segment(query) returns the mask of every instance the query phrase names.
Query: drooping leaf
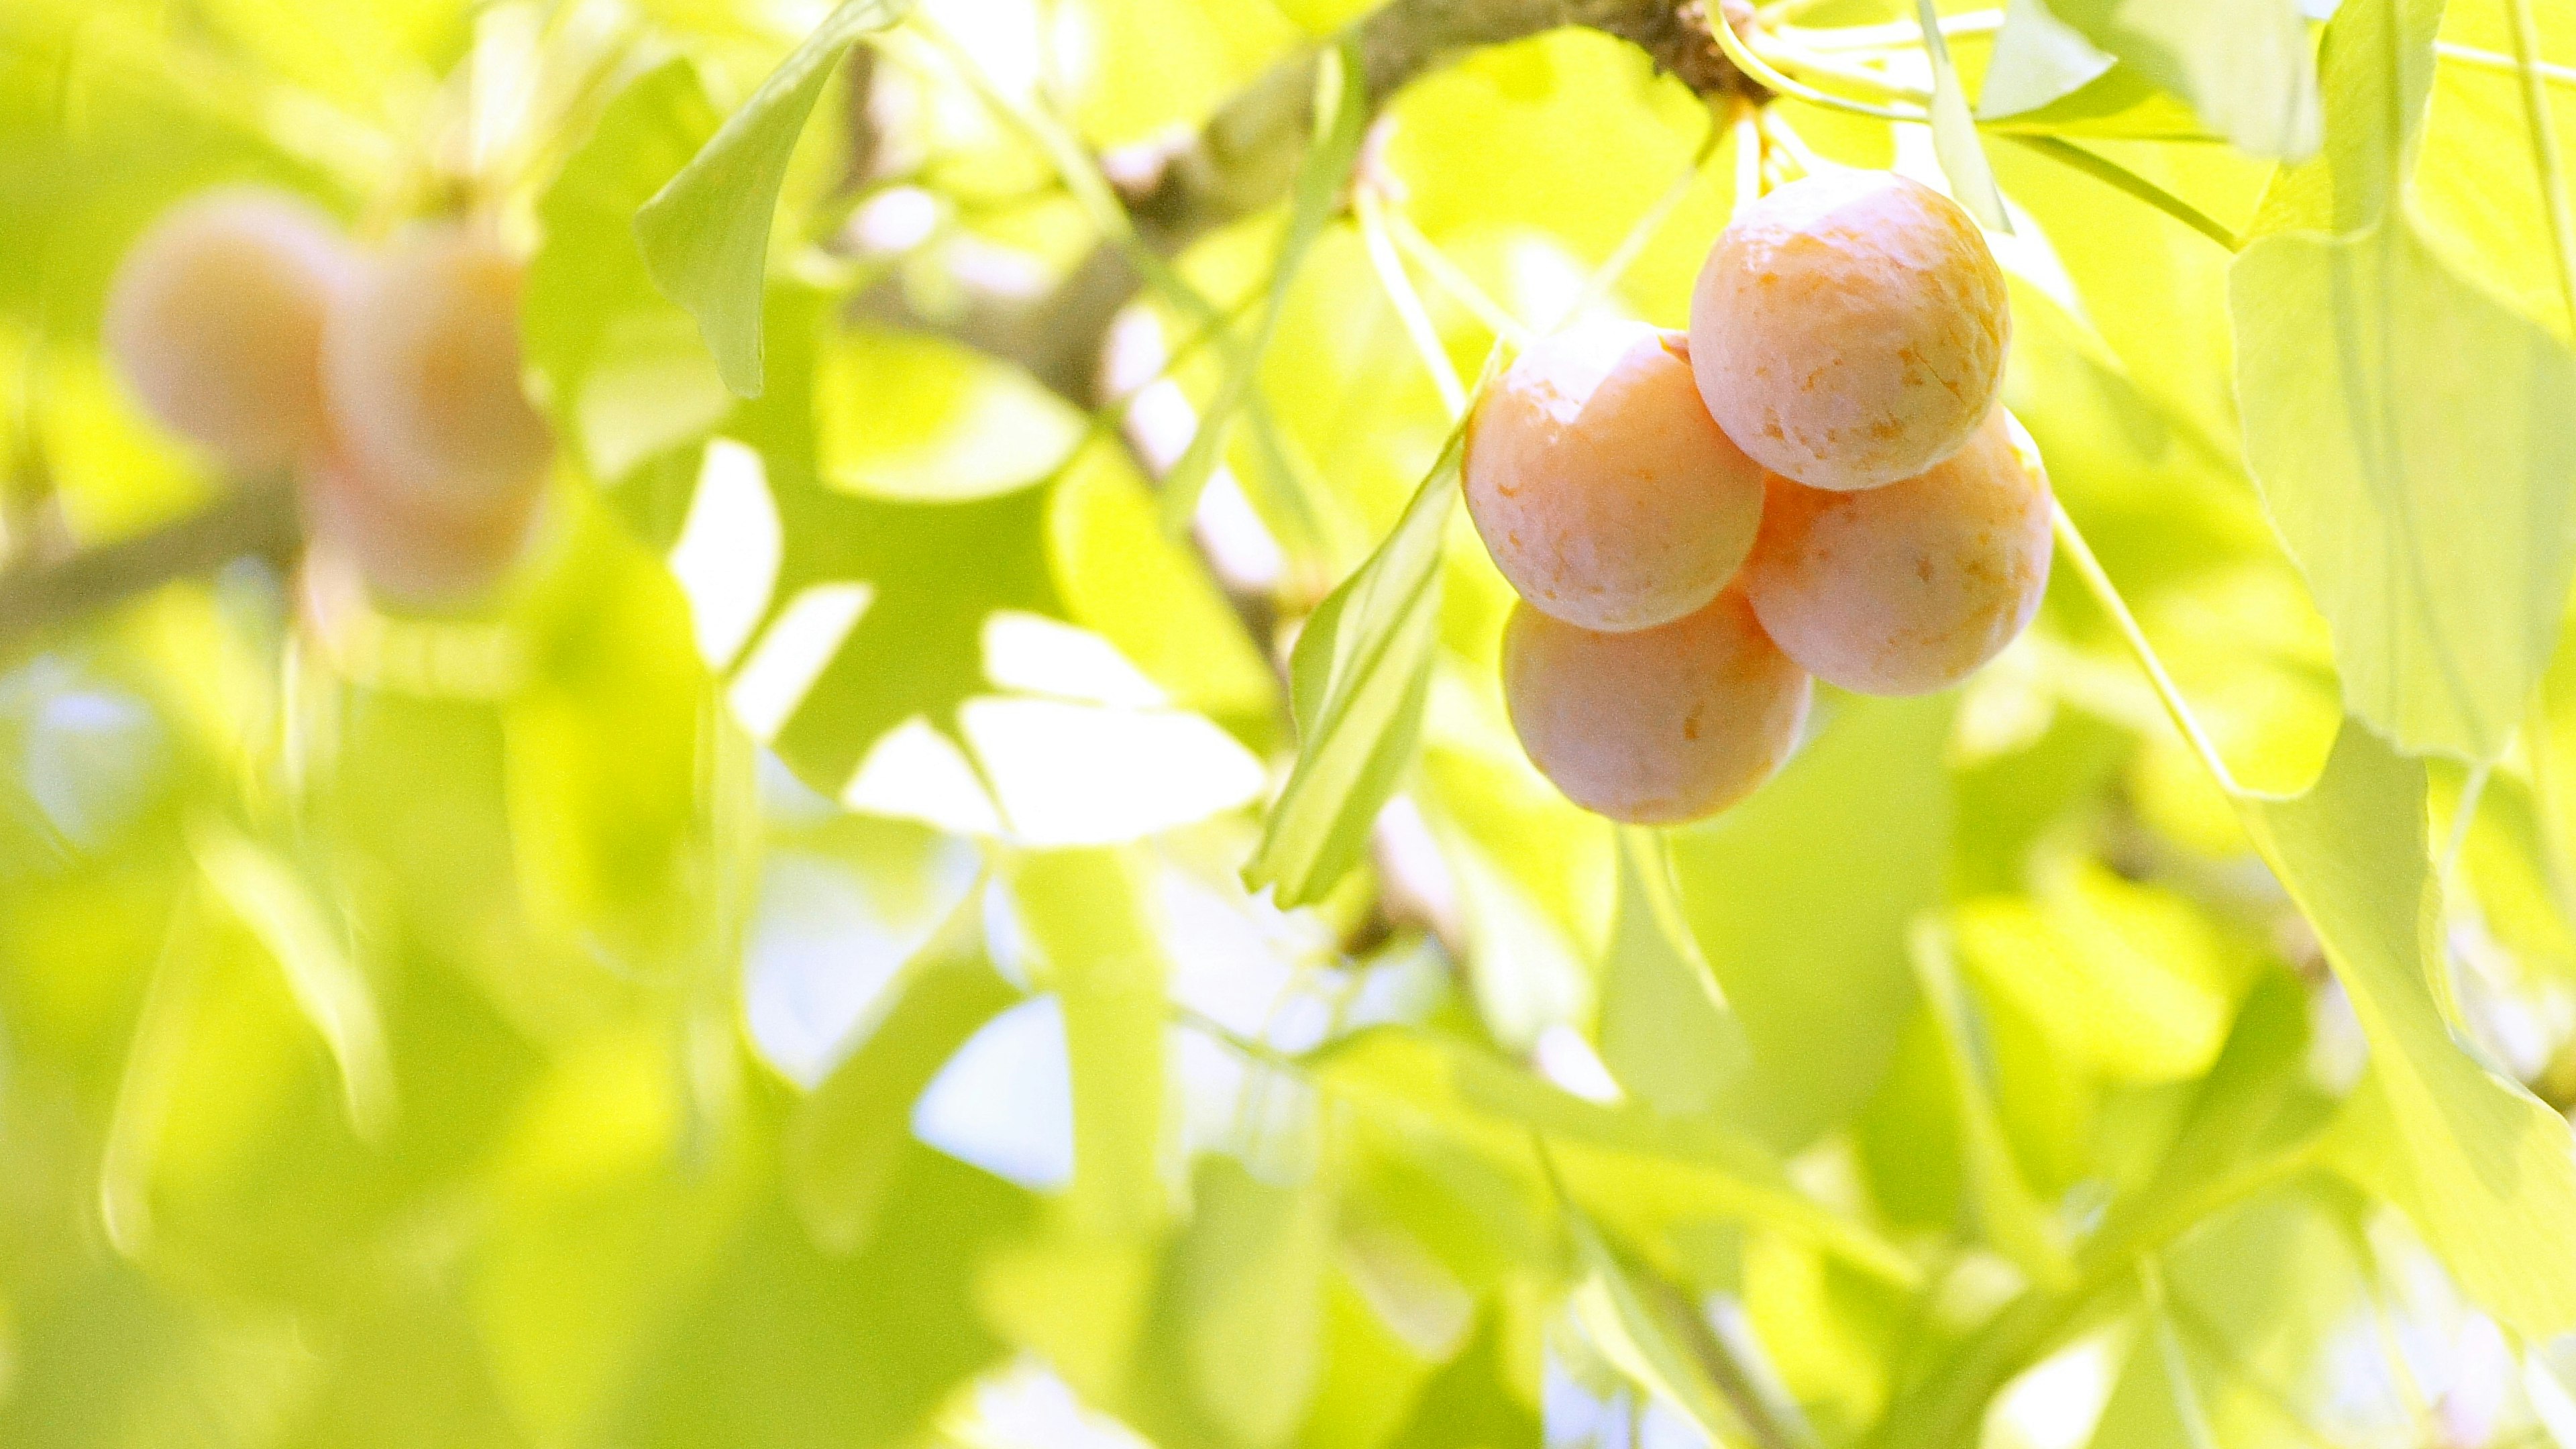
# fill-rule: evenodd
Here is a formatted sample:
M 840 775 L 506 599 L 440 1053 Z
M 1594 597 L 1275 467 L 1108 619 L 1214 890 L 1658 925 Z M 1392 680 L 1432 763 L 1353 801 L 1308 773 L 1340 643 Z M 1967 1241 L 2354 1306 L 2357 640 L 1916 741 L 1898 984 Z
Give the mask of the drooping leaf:
M 1619 831 L 1619 895 L 1601 990 L 1599 1037 L 1603 1062 L 1623 1086 L 1661 1113 L 1686 1116 L 1711 1109 L 1728 1083 L 1743 1067 L 1747 1049 L 1742 1028 L 1732 1015 L 1682 915 L 1661 838 L 1644 830 Z
M 799 136 L 835 64 L 860 37 L 895 23 L 907 7 L 903 0 L 847 0 L 803 41 L 691 161 L 636 213 L 635 226 L 647 269 L 664 294 L 692 315 L 727 387 L 740 396 L 757 397 L 764 388 L 763 311 L 770 235 L 777 198 Z
M 1974 1005 L 1960 982 L 1944 931 L 1928 920 L 1915 930 L 1912 955 L 1927 1008 L 1936 1029 L 1940 1058 L 1958 1111 L 1965 1176 L 1979 1227 L 1986 1239 L 2039 1283 L 2052 1288 L 2064 1286 L 2073 1279 L 2063 1229 L 2029 1184 L 2006 1136 L 1979 1046 L 1984 1034 Z
M 1886 1070 L 1919 1000 L 1907 953 L 1907 932 L 1916 914 L 1941 903 L 1954 810 L 1940 765 L 1952 711 L 1942 699 L 1852 702 L 1764 789 L 1708 824 L 1673 833 L 1671 849 L 1683 910 L 1751 1047 L 1749 1068 L 1726 1096 L 1726 1114 L 1783 1151 L 1795 1151 L 1860 1109 Z M 1819 858 L 1837 862 L 1830 872 L 1812 867 Z M 1853 880 L 1869 880 L 1866 892 L 1848 888 Z
M 2116 64 L 2116 58 L 2098 49 L 2082 33 L 2054 14 L 2047 0 L 2008 0 L 2003 27 L 1997 34 L 1980 89 L 1977 114 L 1981 120 L 2011 117 L 2034 111 L 2069 96 L 2100 77 Z
M 1378 812 L 1394 792 L 1417 744 L 1437 636 L 1441 544 L 1456 492 L 1464 434 L 1455 434 L 1384 543 L 1307 620 L 1292 657 L 1292 696 L 1299 733 L 1299 758 L 1266 823 L 1262 843 L 1243 873 L 1249 886 L 1274 886 L 1274 899 L 1283 907 L 1312 903 L 1322 897 L 1357 860 Z
M 2302 797 L 2245 802 L 2247 827 L 2317 933 L 2371 1045 L 2371 1070 L 2357 1108 L 2358 1172 L 2402 1206 L 2465 1289 L 2502 1321 L 2535 1338 L 2576 1326 L 2576 1144 L 2566 1120 L 2513 1081 L 2478 1063 L 2452 1034 L 2429 973 L 2448 969 L 2441 953 L 2439 884 L 2428 864 L 2424 766 L 2395 754 L 2364 727 L 2348 723 L 2320 780 Z
M 379 1134 L 389 1125 L 396 1103 L 382 1015 L 372 984 L 350 953 L 342 927 L 333 922 L 292 868 L 259 845 L 226 828 L 209 825 L 198 830 L 194 842 L 198 862 L 212 891 L 272 953 L 299 1007 L 327 1047 L 340 1073 L 349 1120 L 362 1135 Z
M 2229 283 L 2248 456 L 2275 522 L 2330 624 L 2347 707 L 2408 750 L 2490 759 L 2500 753 L 2553 644 L 2576 552 L 2576 524 L 2559 485 L 2576 447 L 2559 420 L 2576 394 L 2576 354 L 2451 265 L 2422 228 L 2408 199 L 2434 79 L 2439 0 L 2356 0 L 2339 8 L 2321 46 L 2326 141 L 2319 155 L 2274 177 Z
M 2576 513 L 2565 482 L 2576 470 L 2576 354 L 2460 277 L 2433 252 L 2403 213 L 2392 212 L 2366 233 L 2333 239 L 2291 234 L 2260 240 L 2236 262 L 2230 285 L 2248 455 L 2273 517 L 2330 625 L 2348 707 L 2407 750 L 2491 760 L 2501 753 L 2553 649 L 2576 560 Z
M 2190 103 L 2211 127 L 2251 155 L 2289 161 L 2303 160 L 2318 149 L 2321 127 L 2318 81 L 2304 14 L 2298 0 L 2044 0 L 2045 8 L 2113 56 Z M 2043 0 L 2026 0 L 2030 11 L 2041 10 Z
M 1930 119 L 1935 151 L 1956 199 L 1987 229 L 2009 234 L 2013 228 L 1976 129 L 1975 118 L 1940 27 L 1934 0 L 1917 0 L 1916 8 L 1933 77 Z
M 1567 1218 L 1582 1278 L 1572 1296 L 1573 1312 L 1590 1340 L 1625 1378 L 1676 1412 L 1712 1444 L 1733 1443 L 1739 1436 L 1738 1419 L 1702 1362 L 1687 1348 L 1689 1327 L 1675 1320 L 1691 1310 L 1687 1302 L 1675 1303 L 1671 1292 L 1637 1282 L 1594 1228 L 1576 1211 Z

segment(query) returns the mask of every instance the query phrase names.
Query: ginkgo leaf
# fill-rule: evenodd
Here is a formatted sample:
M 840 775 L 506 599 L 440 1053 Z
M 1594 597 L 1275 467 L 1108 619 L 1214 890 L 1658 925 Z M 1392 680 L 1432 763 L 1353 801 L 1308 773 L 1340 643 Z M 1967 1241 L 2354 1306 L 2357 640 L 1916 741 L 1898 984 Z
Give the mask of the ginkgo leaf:
M 757 397 L 764 388 L 763 311 L 770 235 L 778 194 L 796 143 L 834 65 L 859 37 L 893 24 L 908 7 L 904 0 L 847 0 L 806 37 L 694 158 L 635 214 L 635 229 L 654 283 L 694 317 L 727 387 L 743 397 Z
M 2317 151 L 2322 126 L 2318 79 L 2300 0 L 2044 0 L 2045 8 L 2119 60 L 2184 100 L 2212 127 L 2249 154 L 2279 160 L 2299 161 Z M 2016 7 L 2040 8 L 2042 0 L 2016 0 Z
M 1323 1371 L 1325 1290 L 1332 1259 L 1333 1198 L 1322 1182 L 1311 1180 L 1286 1187 L 1264 1182 L 1227 1157 L 1205 1158 L 1195 1177 L 1193 1217 L 1175 1248 L 1187 1366 L 1203 1412 L 1253 1449 L 1280 1444 L 1296 1430 Z
M 2430 975 L 2448 969 L 2440 934 L 2440 886 L 2427 861 L 2426 777 L 2423 765 L 2395 754 L 2366 728 L 2348 722 L 2320 779 L 2307 794 L 2287 800 L 2247 799 L 2243 814 L 2263 853 L 2317 932 L 2371 1047 L 2371 1069 L 2359 1109 L 2366 1149 L 2359 1173 L 2399 1203 L 2467 1291 L 2505 1323 L 2536 1339 L 2576 1326 L 2576 1143 L 2567 1121 L 2515 1082 L 2481 1065 L 2453 1036 Z
M 1282 907 L 1319 900 L 1359 858 L 1378 812 L 1393 794 L 1417 745 L 1437 634 L 1442 539 L 1457 491 L 1463 434 L 1455 434 L 1384 543 L 1307 620 L 1292 657 L 1292 695 L 1299 734 L 1299 756 L 1243 877 L 1255 888 L 1269 884 Z
M 2229 285 L 2247 455 L 2275 523 L 2329 622 L 2347 707 L 2408 750 L 2491 760 L 2501 753 L 2553 647 L 2576 556 L 2576 522 L 2563 481 L 2576 466 L 2576 435 L 2564 423 L 2576 401 L 2576 354 L 2455 269 L 2428 240 L 2405 199 L 2422 134 L 2441 6 L 2422 0 L 2356 0 L 2339 8 L 2321 50 L 2327 131 L 2321 154 L 2274 177 Z
M 1601 989 L 1599 1038 L 1603 1062 L 1620 1083 L 1657 1111 L 1687 1116 L 1714 1107 L 1723 1088 L 1744 1066 L 1747 1049 L 1742 1028 L 1734 1018 L 1679 908 L 1663 843 L 1654 833 L 1632 828 L 1619 831 L 1619 894 Z
M 2576 563 L 2576 509 L 2565 482 L 2576 473 L 2576 357 L 2545 331 L 2460 278 L 2396 212 L 2370 230 L 2347 238 L 2280 235 L 2259 241 L 2236 262 L 2230 282 L 2247 453 L 2274 520 L 2330 625 L 2348 707 L 2407 750 L 2492 760 L 2502 752 L 2552 652 Z
M 1980 138 L 1964 87 L 1950 56 L 1933 0 L 1916 0 L 1933 79 L 1933 91 L 1929 106 L 1934 148 L 1955 198 L 1989 230 L 2008 233 L 2014 230 Z

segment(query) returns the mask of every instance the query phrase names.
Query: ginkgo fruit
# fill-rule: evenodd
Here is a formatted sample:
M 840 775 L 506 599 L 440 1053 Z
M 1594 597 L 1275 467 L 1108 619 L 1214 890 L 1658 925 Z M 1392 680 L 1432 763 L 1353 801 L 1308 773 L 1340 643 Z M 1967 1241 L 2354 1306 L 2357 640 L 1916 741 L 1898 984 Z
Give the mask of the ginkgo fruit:
M 1581 325 L 1535 344 L 1487 391 L 1470 425 L 1463 468 L 1466 505 L 1497 567 L 1531 607 L 1571 624 L 1603 631 L 1636 630 L 1670 622 L 1703 607 L 1734 576 L 1751 546 L 1762 506 L 1762 469 L 1720 430 L 1697 395 L 1683 337 L 1631 321 Z
M 1506 624 L 1502 658 L 1502 688 L 1512 724 L 1533 764 L 1573 803 L 1610 818 L 1636 824 L 1675 824 L 1715 813 L 1743 798 L 1775 773 L 1797 741 L 1812 693 L 1811 678 L 1772 643 L 1739 589 L 1729 588 L 1692 615 L 1654 628 L 1614 633 L 1589 630 L 1556 619 L 1522 602 Z
M 317 548 L 340 554 L 380 601 L 405 609 L 444 610 L 472 604 L 489 595 L 526 553 L 542 512 L 543 490 L 537 487 L 463 506 L 441 503 L 383 483 L 344 455 L 331 455 L 305 470 L 302 494 L 310 532 Z
M 2027 626 L 2039 605 L 2049 575 L 2053 508 L 2047 477 L 2027 434 L 1999 407 L 1963 448 L 1920 476 L 1856 494 L 1815 489 L 1774 476 L 1762 529 L 1744 573 L 1744 589 L 1768 634 L 1789 657 L 1820 679 L 1857 693 L 1915 695 L 1957 684 L 1999 652 Z
M 1918 182 L 1883 171 L 1836 169 L 1802 178 L 1740 208 L 1713 248 L 1694 287 L 1689 350 L 1700 393 L 1714 418 L 1733 440 L 1770 470 L 1813 489 L 1866 490 L 1918 475 L 1964 446 L 1996 402 L 2011 330 L 2005 277 L 1976 222 L 1954 202 Z
M 453 508 L 516 505 L 539 485 L 550 454 L 549 430 L 522 390 L 519 323 L 522 263 L 496 236 L 469 222 L 424 224 L 403 237 L 332 312 L 323 334 L 323 373 L 339 447 L 385 493 Z
M 166 427 L 208 448 L 234 469 L 248 472 L 282 467 L 318 447 L 327 433 L 318 352 L 327 314 L 358 268 L 335 223 L 294 196 L 264 188 L 238 187 L 208 191 L 171 209 L 148 228 L 119 263 L 107 294 L 103 332 L 106 350 L 143 408 Z

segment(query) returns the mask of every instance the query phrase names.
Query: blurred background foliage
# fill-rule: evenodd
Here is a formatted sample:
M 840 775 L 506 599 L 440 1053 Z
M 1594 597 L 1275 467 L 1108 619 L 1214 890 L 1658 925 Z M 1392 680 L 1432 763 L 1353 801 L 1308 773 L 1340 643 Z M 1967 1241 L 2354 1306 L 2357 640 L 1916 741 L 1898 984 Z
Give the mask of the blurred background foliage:
M 1664 836 L 1616 831 L 1559 800 L 1516 749 L 1494 679 L 1507 588 L 1447 502 L 1454 412 L 1493 352 L 1594 308 L 1671 324 L 1750 164 L 1743 125 L 1631 45 L 1657 4 L 1562 6 L 1593 24 L 1384 62 L 1392 15 L 1484 15 L 1519 36 L 1560 7 L 1358 0 L 925 0 L 910 10 L 769 0 L 0 0 L 0 1442 L 13 1446 L 1405 1446 L 2576 1446 L 2576 824 L 2576 654 L 2557 648 L 2576 549 L 2576 270 L 2559 159 L 2576 141 L 2576 10 L 2558 0 L 2016 0 L 2004 10 L 1843 0 L 1765 6 L 1764 56 L 1824 93 L 1768 106 L 1771 145 L 2000 193 L 2017 328 L 2008 389 L 2091 553 L 2064 552 L 2039 626 L 1955 696 L 1827 700 L 1785 776 L 1730 815 Z M 202 185 L 250 178 L 306 194 L 372 237 L 419 213 L 484 208 L 528 251 L 527 375 L 562 444 L 539 556 L 488 610 L 407 618 L 289 546 L 201 550 L 144 592 L 78 562 L 223 531 L 258 496 L 145 423 L 96 349 L 107 273 L 148 218 Z M 1902 107 L 1977 96 L 1977 129 L 1856 116 L 1837 96 Z

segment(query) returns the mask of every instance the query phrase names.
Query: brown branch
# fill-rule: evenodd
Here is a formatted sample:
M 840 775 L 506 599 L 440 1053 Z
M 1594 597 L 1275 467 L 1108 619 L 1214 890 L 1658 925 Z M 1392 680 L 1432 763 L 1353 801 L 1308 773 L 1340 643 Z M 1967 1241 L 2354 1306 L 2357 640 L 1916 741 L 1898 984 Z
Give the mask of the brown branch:
M 301 541 L 301 522 L 292 489 L 274 483 L 238 486 L 201 511 L 150 532 L 75 552 L 57 559 L 30 561 L 0 576 L 0 659 L 15 655 L 53 629 L 123 603 L 177 579 L 208 573 L 244 555 L 289 556 Z
M 1714 2 L 1740 31 L 1751 22 L 1747 0 L 1392 0 L 1351 28 L 1370 108 L 1377 109 L 1410 81 L 1474 49 L 1575 25 L 1621 37 L 1643 48 L 1658 66 L 1703 95 L 1759 95 L 1759 89 L 1728 62 L 1709 34 L 1706 7 Z M 1282 199 L 1308 144 L 1318 51 L 1308 50 L 1274 65 L 1195 132 L 1173 143 L 1106 158 L 1109 171 L 1146 242 L 1165 255 Z M 55 627 L 250 553 L 289 554 L 300 543 L 300 525 L 288 491 L 236 490 L 197 515 L 143 536 L 0 574 L 0 656 L 13 652 Z M 1126 257 L 1104 243 L 1050 289 L 1033 297 L 972 297 L 952 314 L 922 317 L 888 287 L 857 299 L 853 313 L 895 326 L 936 331 L 1024 367 L 1047 386 L 1086 409 L 1099 402 L 1099 368 L 1108 329 L 1142 281 Z M 852 65 L 854 104 L 845 115 L 863 171 L 879 163 L 863 99 L 870 65 L 862 47 Z
M 1141 146 L 1103 160 L 1144 241 L 1165 256 L 1282 200 L 1309 142 L 1319 50 L 1307 50 L 1273 65 L 1198 129 L 1175 141 Z M 1725 57 L 1707 29 L 1706 0 L 1393 0 L 1354 25 L 1348 36 L 1360 56 L 1368 108 L 1376 112 L 1409 82 L 1476 49 L 1571 26 L 1598 30 L 1636 43 L 1662 69 L 1705 96 L 1763 94 Z M 1097 401 L 1101 344 L 1115 315 L 1136 295 L 1142 280 L 1119 248 L 1103 242 L 1049 291 L 1030 297 L 971 297 L 955 313 L 934 319 L 917 318 L 890 283 L 860 298 L 855 313 L 893 326 L 922 325 L 1019 364 L 1052 389 L 1085 408 Z M 1741 31 L 1752 22 L 1749 0 L 1723 0 L 1729 21 Z

